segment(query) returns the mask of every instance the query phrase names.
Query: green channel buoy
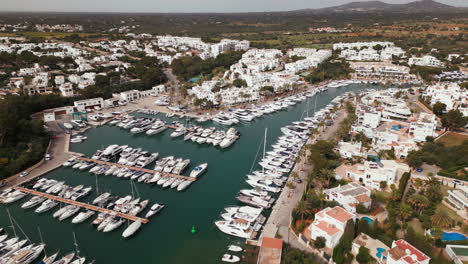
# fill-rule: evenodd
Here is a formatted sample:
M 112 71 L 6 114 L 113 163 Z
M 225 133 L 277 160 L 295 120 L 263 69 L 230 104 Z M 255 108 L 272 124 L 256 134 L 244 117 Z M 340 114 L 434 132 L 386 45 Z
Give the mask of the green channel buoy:
M 195 226 L 192 226 L 191 231 L 192 234 L 195 234 L 197 232 Z

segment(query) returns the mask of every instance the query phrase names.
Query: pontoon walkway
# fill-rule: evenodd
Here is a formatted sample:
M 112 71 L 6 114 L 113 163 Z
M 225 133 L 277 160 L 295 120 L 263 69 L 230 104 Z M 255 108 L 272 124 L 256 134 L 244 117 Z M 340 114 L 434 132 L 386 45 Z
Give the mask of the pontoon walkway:
M 107 213 L 111 215 L 115 215 L 132 221 L 141 221 L 141 223 L 148 223 L 149 221 L 148 219 L 130 215 L 115 211 L 99 207 L 85 203 L 63 198 L 58 196 L 48 194 L 29 189 L 17 186 L 12 188 L 23 192 L 28 193 L 33 195 L 45 197 L 49 199 L 77 206 L 91 210 L 99 212 L 103 212 Z
M 89 162 L 91 162 L 103 165 L 115 166 L 123 168 L 127 168 L 136 171 L 140 171 L 152 174 L 156 173 L 157 172 L 153 170 L 136 167 L 129 166 L 120 164 L 107 162 L 98 160 L 96 160 L 84 157 L 76 157 L 77 159 Z M 168 176 L 185 179 L 186 180 L 194 181 L 197 179 L 196 178 L 179 175 L 169 173 L 161 172 L 159 173 L 164 176 Z

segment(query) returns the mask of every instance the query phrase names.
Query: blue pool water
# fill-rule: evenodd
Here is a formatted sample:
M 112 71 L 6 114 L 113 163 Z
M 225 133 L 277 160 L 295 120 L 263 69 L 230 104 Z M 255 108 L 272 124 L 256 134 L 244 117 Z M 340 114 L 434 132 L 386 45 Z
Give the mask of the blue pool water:
M 362 219 L 367 221 L 369 223 L 367 224 L 372 224 L 374 220 L 372 218 L 365 216 L 360 219 Z
M 387 250 L 383 248 L 377 248 L 376 251 L 377 249 L 376 257 L 380 259 L 382 256 L 382 254 Z M 386 257 L 387 256 L 383 256 L 384 260 Z
M 391 129 L 395 131 L 399 131 L 401 129 L 405 128 L 406 126 L 397 125 L 393 125 Z
M 468 240 L 468 238 L 464 235 L 460 233 L 454 233 L 456 232 L 451 233 L 443 232 L 443 233 L 442 241 L 455 241 Z

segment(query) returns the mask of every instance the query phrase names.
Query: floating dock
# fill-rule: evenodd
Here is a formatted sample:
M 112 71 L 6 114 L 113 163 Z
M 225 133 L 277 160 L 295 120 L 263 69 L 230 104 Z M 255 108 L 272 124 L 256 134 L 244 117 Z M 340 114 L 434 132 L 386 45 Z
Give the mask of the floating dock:
M 98 160 L 96 160 L 84 157 L 77 157 L 77 159 L 89 162 L 91 162 L 103 165 L 115 166 L 123 168 L 127 168 L 131 170 L 138 171 L 140 171 L 152 174 L 156 173 L 158 171 L 142 168 L 129 166 L 116 163 L 112 163 Z M 196 181 L 196 178 L 179 175 L 169 173 L 161 172 L 159 173 L 164 176 L 168 176 L 172 177 L 186 179 L 184 180 Z
M 25 188 L 21 187 L 13 187 L 13 189 L 15 189 L 25 193 L 28 193 L 33 195 L 40 196 L 53 200 L 59 201 L 60 202 L 77 206 L 98 212 L 104 212 L 110 215 L 114 215 L 127 219 L 131 221 L 139 221 L 142 223 L 148 223 L 149 221 L 148 219 L 130 215 L 104 208 L 99 207 L 85 203 L 63 198 L 58 196 L 48 194 Z

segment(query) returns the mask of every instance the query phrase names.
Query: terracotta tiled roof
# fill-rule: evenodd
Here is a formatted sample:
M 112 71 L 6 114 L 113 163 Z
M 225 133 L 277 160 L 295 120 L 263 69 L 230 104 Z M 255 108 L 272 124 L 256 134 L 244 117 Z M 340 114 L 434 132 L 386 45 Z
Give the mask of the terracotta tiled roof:
M 314 225 L 318 228 L 324 231 L 329 235 L 331 236 L 335 234 L 341 230 L 337 228 L 337 227 L 325 221 L 321 221 Z
M 341 207 L 339 206 L 337 206 L 327 211 L 326 214 L 335 219 L 343 223 L 344 223 L 353 218 L 353 215 Z
M 262 247 L 267 248 L 271 248 L 282 249 L 283 245 L 283 240 L 274 238 L 266 237 L 264 237 L 262 241 Z

